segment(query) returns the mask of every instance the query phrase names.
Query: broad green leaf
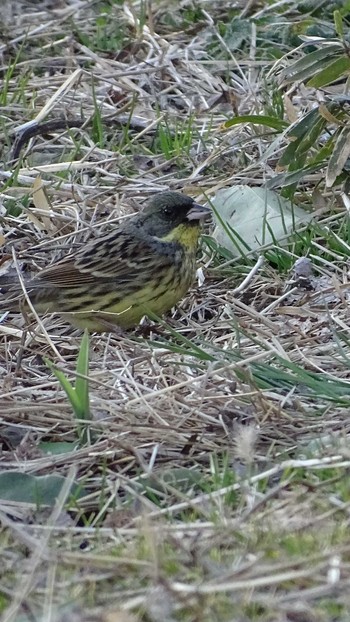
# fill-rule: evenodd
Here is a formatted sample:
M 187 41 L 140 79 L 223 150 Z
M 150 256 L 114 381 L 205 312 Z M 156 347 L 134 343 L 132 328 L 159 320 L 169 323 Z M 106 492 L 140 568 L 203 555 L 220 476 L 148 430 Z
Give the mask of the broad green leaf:
M 289 172 L 278 174 L 273 178 L 267 182 L 267 188 L 271 190 L 278 187 L 282 187 L 291 185 L 297 183 L 301 180 L 307 175 L 314 172 L 319 170 L 325 167 L 326 162 L 322 162 L 310 166 L 306 166 L 303 168 Z
M 326 120 L 322 117 L 317 117 L 313 124 L 309 124 L 308 128 L 303 135 L 290 143 L 284 152 L 277 165 L 281 167 L 289 166 L 299 158 L 304 155 L 304 160 L 305 162 L 305 157 L 310 148 L 314 147 L 326 124 Z
M 285 81 L 285 83 L 296 82 L 305 82 L 315 76 L 315 74 L 319 74 L 322 70 L 330 64 L 330 60 L 329 55 L 321 60 L 304 70 L 299 72 L 293 76 L 293 80 Z M 339 58 L 341 52 L 340 49 L 337 58 Z M 334 56 L 332 60 L 335 60 Z
M 333 151 L 334 147 L 334 136 L 331 136 L 322 147 L 318 150 L 316 154 L 308 160 L 308 166 L 318 163 L 328 161 Z
M 288 167 L 288 171 L 292 174 L 293 172 L 301 170 L 305 170 L 306 166 L 307 154 L 306 152 L 296 155 L 293 161 Z M 285 185 L 286 186 L 282 187 L 281 194 L 283 196 L 287 199 L 292 200 L 296 191 L 298 183 L 296 180 L 294 183 Z
M 307 54 L 290 66 L 284 69 L 281 73 L 281 77 L 283 81 L 288 82 L 301 81 L 319 71 L 325 64 L 329 64 L 329 60 L 336 55 L 342 54 L 343 47 L 340 43 L 336 45 L 333 44 L 328 46 L 323 47 Z
M 346 74 L 350 71 L 350 58 L 347 56 L 342 56 L 331 63 L 324 69 L 312 78 L 311 78 L 307 84 L 307 86 L 317 88 L 327 85 L 335 81 L 340 77 Z
M 292 140 L 286 148 L 278 162 L 278 168 L 284 168 L 291 165 L 291 163 L 295 160 L 295 156 L 296 152 L 298 149 L 302 140 L 302 137 L 297 138 L 299 139 L 293 140 Z
M 270 116 L 262 115 L 241 115 L 231 119 L 227 121 L 223 124 L 226 129 L 234 125 L 245 123 L 251 123 L 257 125 L 261 125 L 265 126 L 281 131 L 285 130 L 288 125 L 288 123 L 279 118 Z
M 350 155 L 350 127 L 346 125 L 340 132 L 338 137 L 328 164 L 326 175 L 326 184 L 329 188 L 333 185 L 336 179 L 341 173 L 346 162 Z
M 224 39 L 226 44 L 228 48 L 232 51 L 239 49 L 244 41 L 250 40 L 251 36 L 251 32 L 252 26 L 248 19 L 241 19 L 234 17 L 232 21 L 226 24 L 226 30 L 224 35 Z
M 319 116 L 319 112 L 318 108 L 315 108 L 303 116 L 301 120 L 296 123 L 288 130 L 287 135 L 289 137 L 301 138 L 313 127 L 316 121 Z
M 321 116 L 314 124 L 310 129 L 310 131 L 304 135 L 299 145 L 296 153 L 299 154 L 304 153 L 312 147 L 314 147 L 317 140 L 321 134 L 326 124 L 326 120 Z
M 55 474 L 42 476 L 36 476 L 29 474 L 16 471 L 8 471 L 0 473 L 0 499 L 3 501 L 10 501 L 20 503 L 31 503 L 37 506 L 52 506 L 59 495 L 66 480 L 63 476 Z M 74 483 L 70 492 L 76 497 L 80 497 L 85 495 L 84 491 Z
M 72 453 L 78 446 L 78 442 L 59 441 L 55 442 L 43 441 L 38 444 L 39 449 L 48 454 L 57 455 L 61 454 Z
M 258 249 L 263 245 L 274 243 L 293 231 L 298 224 L 308 222 L 311 217 L 305 210 L 292 205 L 291 202 L 265 188 L 257 187 L 252 188 L 247 186 L 239 185 L 220 190 L 212 201 L 215 212 L 216 225 L 213 235 L 220 245 L 225 246 L 236 256 L 238 254 L 235 241 L 228 233 L 227 226 L 241 239 L 246 246 L 253 250 Z M 226 227 L 221 226 L 224 221 Z

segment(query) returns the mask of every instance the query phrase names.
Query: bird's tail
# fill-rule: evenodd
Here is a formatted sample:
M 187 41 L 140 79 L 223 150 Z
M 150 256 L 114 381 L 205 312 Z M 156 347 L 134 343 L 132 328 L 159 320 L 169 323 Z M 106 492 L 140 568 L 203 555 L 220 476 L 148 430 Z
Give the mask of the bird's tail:
M 19 310 L 20 302 L 23 298 L 23 291 L 16 272 L 16 275 L 4 275 L 0 276 L 0 312 L 8 311 Z

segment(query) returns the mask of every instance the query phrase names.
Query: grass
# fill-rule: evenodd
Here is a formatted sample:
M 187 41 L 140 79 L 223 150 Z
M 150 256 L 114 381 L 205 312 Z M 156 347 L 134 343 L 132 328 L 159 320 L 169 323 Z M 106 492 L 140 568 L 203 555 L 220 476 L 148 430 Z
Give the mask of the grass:
M 1 45 L 3 89 L 0 96 L 1 167 L 1 270 L 5 272 L 14 255 L 22 272 L 36 271 L 133 212 L 150 195 L 164 189 L 183 190 L 200 201 L 211 200 L 219 189 L 236 184 L 271 187 L 315 215 L 315 220 L 296 233 L 259 250 L 265 262 L 229 229 L 242 252 L 236 258 L 205 232 L 198 261 L 206 277 L 169 316 L 124 334 L 91 335 L 89 340 L 56 317 L 36 318 L 1 313 L 0 354 L 1 472 L 10 475 L 11 487 L 0 476 L 0 612 L 5 622 L 49 621 L 158 622 L 213 622 L 291 620 L 347 621 L 349 612 L 349 417 L 350 345 L 348 313 L 348 259 L 349 255 L 348 182 L 347 37 L 348 15 L 345 2 L 324 3 L 321 15 L 318 2 L 263 2 L 237 7 L 230 2 L 131 2 L 33 3 L 17 0 L 3 9 L 1 19 L 6 39 Z M 24 145 L 17 163 L 9 156 L 19 126 L 40 116 L 41 121 L 83 119 L 85 125 L 36 135 Z M 298 256 L 311 259 L 313 272 L 302 282 L 292 269 Z M 32 196 L 40 175 L 49 199 L 43 204 Z M 37 504 L 45 485 L 52 485 L 46 504 Z M 22 493 L 28 474 L 33 492 Z
M 47 359 L 46 364 L 56 377 L 65 393 L 72 407 L 77 423 L 77 431 L 81 443 L 84 444 L 88 441 L 89 436 L 86 424 L 82 424 L 82 421 L 91 421 L 91 417 L 89 401 L 89 335 L 85 330 L 81 343 L 77 360 L 76 373 L 76 377 L 74 387 L 62 370 L 58 369 Z

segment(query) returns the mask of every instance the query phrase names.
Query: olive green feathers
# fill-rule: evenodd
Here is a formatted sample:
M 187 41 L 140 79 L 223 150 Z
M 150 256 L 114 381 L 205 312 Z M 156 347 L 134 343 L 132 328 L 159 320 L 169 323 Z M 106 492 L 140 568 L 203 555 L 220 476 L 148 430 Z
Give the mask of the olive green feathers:
M 112 323 L 124 328 L 135 326 L 144 315 L 161 315 L 172 308 L 187 292 L 195 276 L 196 254 L 201 221 L 210 215 L 210 210 L 197 204 L 188 196 L 175 192 L 164 192 L 155 195 L 141 212 L 124 221 L 107 234 L 95 239 L 77 252 L 69 255 L 44 269 L 25 284 L 29 298 L 38 313 L 57 313 L 67 318 L 71 324 L 99 332 L 109 330 Z M 6 308 L 6 299 L 11 305 L 9 295 L 21 291 L 19 283 L 2 285 L 0 277 L 1 308 Z

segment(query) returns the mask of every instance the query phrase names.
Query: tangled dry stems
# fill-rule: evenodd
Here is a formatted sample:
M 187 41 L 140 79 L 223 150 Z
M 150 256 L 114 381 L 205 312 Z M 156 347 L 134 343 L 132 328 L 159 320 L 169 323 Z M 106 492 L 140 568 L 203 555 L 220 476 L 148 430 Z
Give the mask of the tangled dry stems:
M 284 620 L 288 612 L 302 611 L 305 620 L 313 620 L 315 602 L 334 597 L 348 607 L 348 541 L 340 536 L 348 527 L 348 503 L 323 492 L 317 473 L 328 469 L 340 481 L 350 464 L 346 440 L 349 434 L 348 405 L 303 389 L 302 385 L 261 389 L 252 370 L 255 364 L 265 364 L 265 373 L 278 367 L 278 357 L 331 380 L 348 380 L 347 347 L 338 348 L 335 330 L 348 332 L 347 277 L 340 262 L 323 266 L 332 296 L 326 306 L 317 294 L 308 297 L 299 291 L 285 301 L 286 279 L 265 264 L 242 292 L 233 292 L 251 268 L 236 264 L 238 278 L 226 277 L 203 252 L 206 282 L 193 290 L 164 327 L 140 329 L 136 334 L 91 336 L 90 395 L 96 440 L 91 446 L 58 456 L 44 454 L 38 447 L 39 441 L 75 440 L 76 430 L 69 403 L 43 361 L 47 356 L 73 378 L 81 336 L 51 316 L 39 323 L 13 316 L 0 324 L 1 415 L 3 430 L 2 468 L 38 475 L 57 472 L 79 479 L 89 492 L 73 517 L 64 512 L 64 494 L 54 512 L 32 510 L 25 504 L 2 503 L 5 558 L 2 590 L 10 604 L 6 620 L 14 619 L 22 607 L 50 613 L 60 619 L 88 619 L 83 600 L 93 584 L 91 619 L 128 620 L 126 612 L 142 608 L 152 620 L 170 619 L 189 611 L 210 620 L 214 611 L 248 606 L 266 608 Z M 3 204 L 29 196 L 20 214 L 3 216 L 2 244 L 6 262 L 15 259 L 23 270 L 45 265 L 131 212 L 148 196 L 163 189 L 180 189 L 202 199 L 233 183 L 261 184 L 273 172 L 278 146 L 269 158 L 264 157 L 272 137 L 253 133 L 247 125 L 224 131 L 221 125 L 238 106 L 240 113 L 258 112 L 263 105 L 261 83 L 267 65 L 252 56 L 248 59 L 215 60 L 206 51 L 209 41 L 223 42 L 215 25 L 230 3 L 201 3 L 201 21 L 184 31 L 174 4 L 174 25 L 167 26 L 168 2 L 158 2 L 146 24 L 139 22 L 139 3 L 112 6 L 110 18 L 120 23 L 122 52 L 95 51 L 76 32 L 94 38 L 98 3 L 66 0 L 56 3 L 8 2 L 3 17 L 8 39 L 2 46 L 2 71 L 6 73 L 19 46 L 25 46 L 27 59 L 20 58 L 7 84 L 8 97 L 2 108 L 3 160 L 0 175 L 5 183 L 13 174 L 12 147 L 19 131 L 31 120 L 62 119 L 79 121 L 80 127 L 33 138 L 23 149 L 14 182 L 0 193 Z M 213 456 L 227 453 L 229 469 L 238 479 L 213 483 Z M 288 555 L 275 544 L 292 535 L 303 542 Z M 171 156 L 159 148 L 159 126 L 173 139 Z M 310 473 L 308 482 L 284 475 L 301 467 Z M 192 351 L 170 335 L 169 326 L 195 345 Z M 49 200 L 34 198 L 39 174 Z M 316 453 L 307 458 L 312 443 L 321 437 Z M 188 145 L 183 138 L 186 125 L 191 129 Z M 78 602 L 66 613 L 63 602 Z M 154 489 L 158 504 L 144 491 Z M 176 135 L 183 141 L 176 153 Z M 83 542 L 94 548 L 81 552 Z M 315 175 L 305 181 L 312 188 Z M 304 555 L 312 539 L 311 555 Z M 307 105 L 300 90 L 300 104 Z

